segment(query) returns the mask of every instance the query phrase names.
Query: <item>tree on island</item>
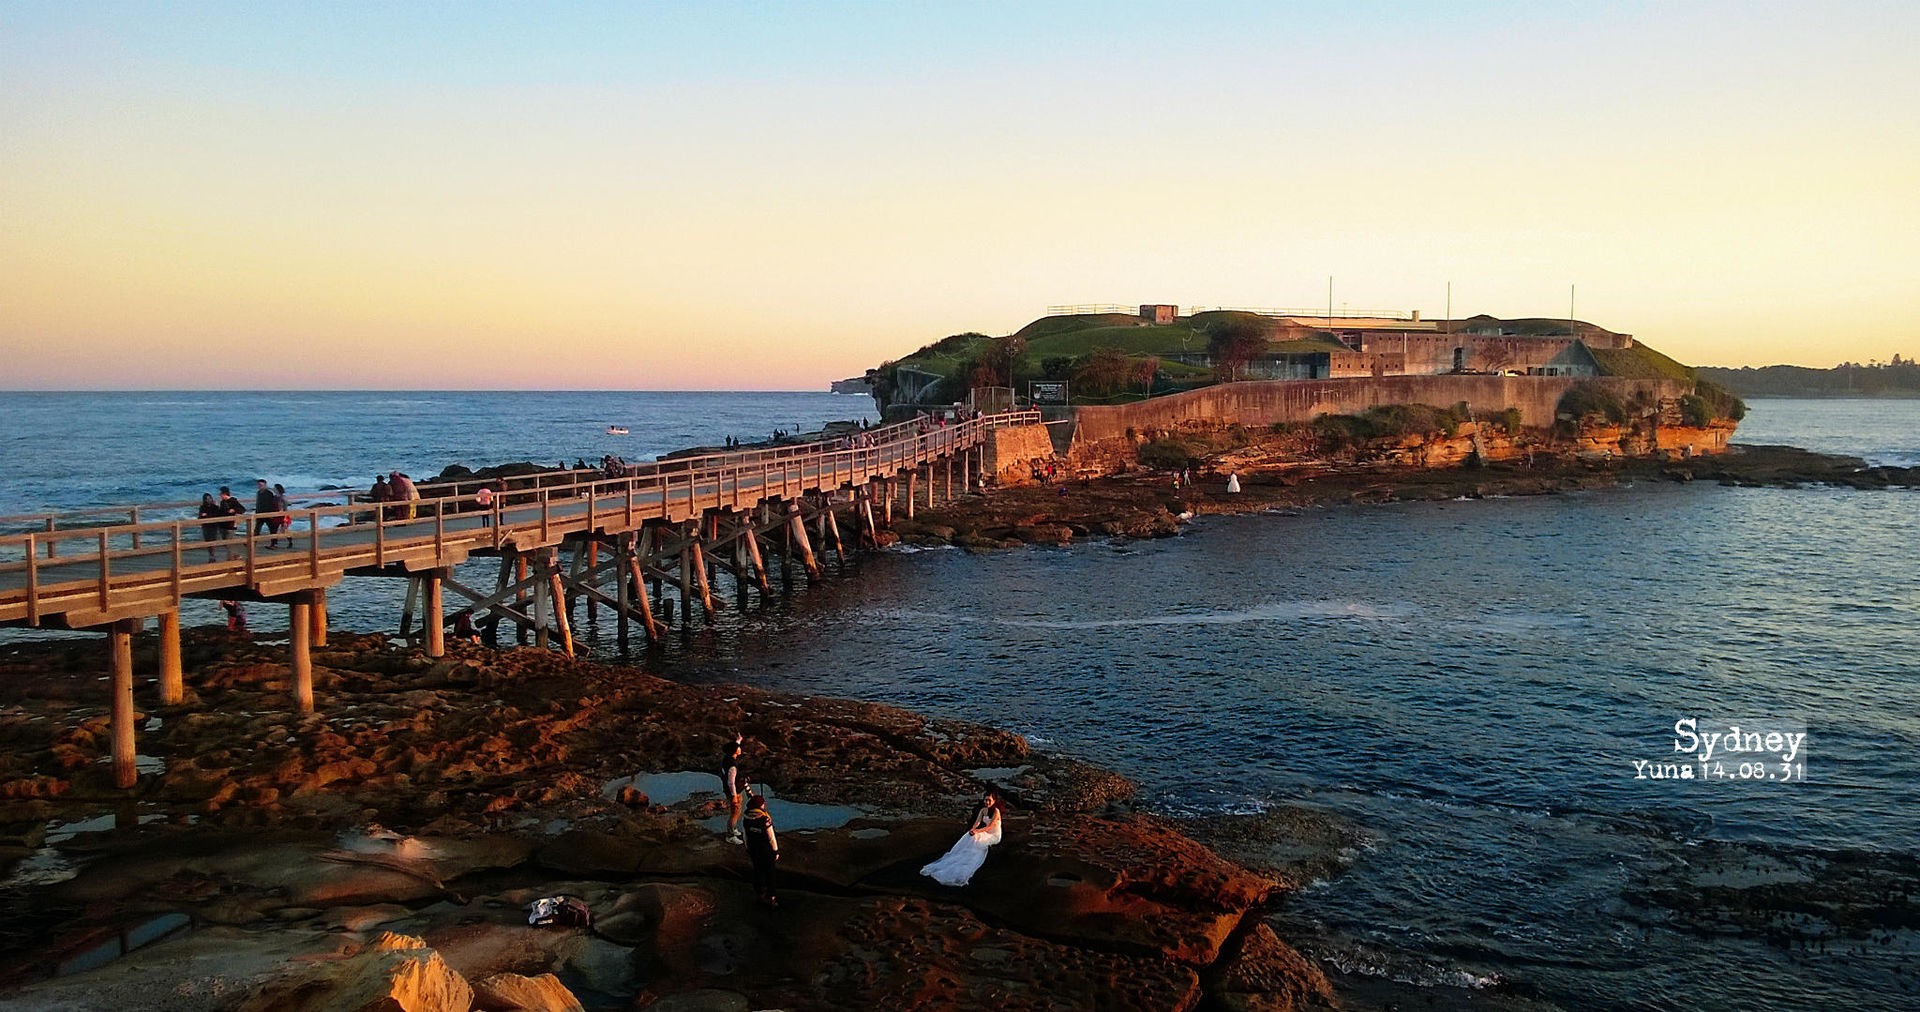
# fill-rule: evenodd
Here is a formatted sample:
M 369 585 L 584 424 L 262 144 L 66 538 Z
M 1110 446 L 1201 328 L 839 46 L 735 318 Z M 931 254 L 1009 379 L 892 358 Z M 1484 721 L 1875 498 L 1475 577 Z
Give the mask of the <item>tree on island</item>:
M 1228 322 L 1209 333 L 1208 346 L 1216 374 L 1223 380 L 1230 382 L 1236 379 L 1238 370 L 1256 357 L 1265 353 L 1268 347 L 1268 329 L 1264 323 L 1250 319 L 1237 319 Z

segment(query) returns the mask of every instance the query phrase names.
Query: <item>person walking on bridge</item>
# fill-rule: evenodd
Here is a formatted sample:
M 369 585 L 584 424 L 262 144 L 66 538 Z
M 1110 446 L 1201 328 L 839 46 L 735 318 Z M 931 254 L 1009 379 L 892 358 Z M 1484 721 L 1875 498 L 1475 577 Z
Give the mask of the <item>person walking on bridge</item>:
M 232 493 L 230 487 L 221 486 L 218 503 L 220 515 L 228 519 L 222 520 L 220 538 L 224 540 L 234 538 L 237 522 L 234 518 L 245 516 L 246 508 Z M 226 558 L 230 560 L 233 554 L 230 547 L 225 550 Z
M 215 561 L 215 551 L 211 543 L 221 539 L 224 524 L 220 522 L 207 522 L 201 524 L 203 540 L 209 544 L 206 550 L 209 563 Z M 211 493 L 203 493 L 197 515 L 200 520 L 222 517 L 222 513 Z
M 255 537 L 260 533 L 277 534 L 278 522 L 270 515 L 277 511 L 278 503 L 268 482 L 263 477 L 257 480 L 255 510 L 255 520 L 252 527 L 252 533 Z M 270 537 L 267 548 L 277 547 L 278 541 L 277 537 Z

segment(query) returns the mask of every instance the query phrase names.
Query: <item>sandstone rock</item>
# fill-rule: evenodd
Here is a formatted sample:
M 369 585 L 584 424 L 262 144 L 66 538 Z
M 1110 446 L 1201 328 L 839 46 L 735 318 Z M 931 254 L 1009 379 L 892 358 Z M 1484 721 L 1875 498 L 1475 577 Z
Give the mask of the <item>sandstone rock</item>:
M 318 1012 L 325 1010 L 351 1010 L 357 1012 L 452 1012 L 472 1007 L 472 987 L 419 939 L 388 934 L 360 953 L 340 960 L 309 966 L 261 986 L 238 1006 L 242 1012 Z
M 474 984 L 474 1009 L 478 1012 L 584 1012 L 582 1004 L 552 973 L 531 977 L 508 973 L 490 976 Z

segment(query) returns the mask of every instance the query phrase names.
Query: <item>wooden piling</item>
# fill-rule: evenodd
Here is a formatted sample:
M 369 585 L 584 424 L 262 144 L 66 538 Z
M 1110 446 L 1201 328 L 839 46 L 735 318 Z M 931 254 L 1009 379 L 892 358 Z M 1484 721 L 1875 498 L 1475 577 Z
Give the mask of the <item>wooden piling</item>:
M 326 592 L 326 588 L 317 588 L 312 592 L 311 629 L 310 633 L 312 645 L 319 647 L 328 646 L 328 634 L 329 624 Z
M 315 710 L 310 646 L 311 642 L 311 603 L 305 594 L 295 596 L 289 606 L 289 652 L 293 681 L 294 708 L 301 713 L 311 713 Z
M 564 603 L 564 590 L 557 563 L 550 557 L 546 565 L 547 585 L 550 597 L 555 606 L 554 611 L 556 631 L 560 637 L 563 651 L 570 658 L 575 656 L 574 646 L 569 618 Z
M 445 651 L 445 618 L 441 570 L 436 570 L 422 577 L 425 601 L 424 605 L 423 628 L 426 634 L 426 645 L 428 656 L 434 658 L 444 657 Z
M 160 701 L 162 705 L 180 705 L 184 700 L 184 684 L 181 647 L 179 615 L 177 611 L 162 612 L 159 618 L 159 628 L 158 657 Z
M 631 537 L 623 533 L 613 547 L 615 566 L 613 573 L 616 592 L 616 641 L 618 650 L 624 655 L 629 651 L 629 614 L 633 607 L 632 585 L 629 576 L 629 563 L 631 555 Z
M 698 590 L 706 616 L 710 622 L 715 614 L 715 605 L 711 590 L 711 585 L 708 575 L 708 569 L 700 540 L 696 538 L 687 545 L 685 553 L 691 564 L 691 568 L 698 585 Z
M 829 500 L 827 507 L 824 511 L 825 525 L 830 535 L 833 548 L 843 564 L 846 560 L 846 552 L 835 513 Z
M 136 619 L 122 619 L 111 624 L 108 629 L 111 662 L 110 697 L 111 750 L 115 787 L 123 789 L 134 787 L 137 781 L 133 695 L 132 636 L 140 621 Z
M 747 519 L 748 527 L 743 536 L 747 552 L 763 602 L 770 591 L 769 577 L 763 559 L 759 544 L 759 533 L 750 515 Z
M 917 467 L 907 471 L 906 490 L 906 517 L 910 520 L 915 517 L 916 494 L 916 486 L 918 471 Z
M 646 586 L 640 557 L 636 554 L 628 557 L 628 575 L 633 585 L 633 593 L 649 641 L 657 643 L 661 637 L 661 629 L 655 618 Z
M 806 527 L 797 503 L 790 505 L 791 510 L 788 520 L 788 530 L 793 550 L 804 567 L 809 577 L 817 580 L 821 573 L 810 544 Z

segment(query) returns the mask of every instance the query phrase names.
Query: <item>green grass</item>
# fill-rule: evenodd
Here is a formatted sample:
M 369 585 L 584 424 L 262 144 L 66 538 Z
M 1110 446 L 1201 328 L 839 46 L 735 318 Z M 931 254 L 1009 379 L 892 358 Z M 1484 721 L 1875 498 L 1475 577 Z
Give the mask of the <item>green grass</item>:
M 1638 379 L 1669 379 L 1691 382 L 1695 379 L 1692 368 L 1676 361 L 1644 344 L 1636 341 L 1634 347 L 1622 349 L 1588 348 L 1600 367 L 1602 375 Z

